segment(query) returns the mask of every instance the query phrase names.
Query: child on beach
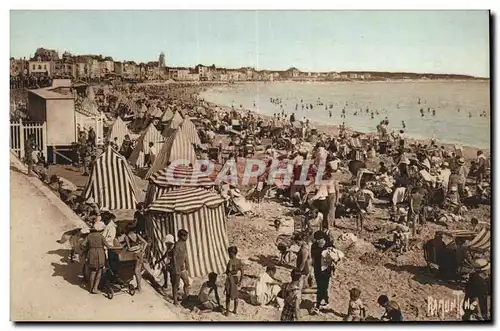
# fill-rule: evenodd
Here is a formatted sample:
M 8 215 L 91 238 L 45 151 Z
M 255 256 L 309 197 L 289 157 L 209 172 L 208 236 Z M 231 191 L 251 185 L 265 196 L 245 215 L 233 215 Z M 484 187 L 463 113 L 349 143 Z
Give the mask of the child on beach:
M 218 292 L 218 288 L 216 284 L 217 278 L 219 274 L 212 272 L 208 276 L 208 281 L 204 282 L 199 292 L 198 297 L 198 304 L 197 308 L 201 310 L 206 310 L 213 311 L 220 310 L 221 306 Z M 215 295 L 215 302 L 212 300 L 210 300 L 210 295 L 213 291 Z
M 228 316 L 229 314 L 229 305 L 231 300 L 234 300 L 234 305 L 233 314 L 236 314 L 237 312 L 239 293 L 239 288 L 241 284 L 243 276 L 243 265 L 240 259 L 236 258 L 238 251 L 237 246 L 232 246 L 228 248 L 228 252 L 230 260 L 227 265 L 226 272 L 225 272 L 227 276 L 225 285 L 226 303 L 226 308 L 225 315 Z M 238 272 L 240 274 L 238 277 Z
M 361 321 L 365 319 L 366 317 L 366 311 L 363 303 L 360 298 L 361 292 L 358 288 L 352 288 L 350 291 L 350 299 L 348 309 L 348 314 L 345 319 L 345 321 Z

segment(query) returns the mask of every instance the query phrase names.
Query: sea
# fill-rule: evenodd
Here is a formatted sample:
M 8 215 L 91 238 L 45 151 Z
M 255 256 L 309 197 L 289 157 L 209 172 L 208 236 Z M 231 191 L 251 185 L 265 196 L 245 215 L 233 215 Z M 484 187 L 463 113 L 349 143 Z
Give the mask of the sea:
M 439 81 L 423 80 L 418 81 L 348 82 L 249 82 L 211 87 L 200 93 L 200 97 L 207 101 L 224 106 L 247 109 L 266 115 L 284 112 L 289 115 L 294 113 L 297 120 L 307 117 L 311 122 L 323 125 L 338 125 L 344 122 L 346 126 L 361 132 L 375 132 L 378 124 L 386 117 L 389 121 L 389 129 L 403 130 L 406 137 L 418 139 L 427 139 L 434 138 L 440 142 L 486 149 L 490 149 L 491 138 L 490 81 Z M 271 102 L 271 99 L 281 99 L 281 102 Z M 341 114 L 345 108 L 345 119 Z M 308 110 L 305 105 L 313 105 Z

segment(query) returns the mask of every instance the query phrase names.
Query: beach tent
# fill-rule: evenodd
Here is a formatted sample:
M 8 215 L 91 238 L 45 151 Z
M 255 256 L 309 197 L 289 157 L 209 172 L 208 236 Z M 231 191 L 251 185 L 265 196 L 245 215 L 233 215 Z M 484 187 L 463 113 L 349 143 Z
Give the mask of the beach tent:
M 110 142 L 113 142 L 115 137 L 117 138 L 118 143 L 120 147 L 123 142 L 125 135 L 130 135 L 130 131 L 128 130 L 127 126 L 123 120 L 119 117 L 117 117 L 108 133 L 108 138 Z
M 228 243 L 226 222 L 224 204 L 224 200 L 217 194 L 201 188 L 191 187 L 183 187 L 174 189 L 164 194 L 150 205 L 147 212 L 146 232 L 151 241 L 151 248 L 148 258 L 152 266 L 165 253 L 166 247 L 162 240 L 167 234 L 172 234 L 175 238 L 179 229 L 184 229 L 188 231 L 187 250 L 189 277 L 197 277 L 204 276 L 212 272 L 222 274 L 225 270 L 228 259 L 227 251 Z
M 165 122 L 164 123 L 171 121 L 174 116 L 174 112 L 169 108 L 167 109 L 166 109 L 161 118 L 161 122 Z
M 198 131 L 194 123 L 187 117 L 183 120 L 183 121 L 180 126 L 180 130 L 185 134 L 187 138 L 191 143 L 196 145 L 200 145 L 201 143 L 198 133 Z
M 125 158 L 108 146 L 104 152 L 100 155 L 92 165 L 92 169 L 86 186 L 82 194 L 85 199 L 93 198 L 97 205 L 101 208 L 105 207 L 111 210 L 120 209 L 135 209 L 137 201 L 136 194 L 137 190 L 134 182 L 133 175 Z
M 180 112 L 176 111 L 171 119 L 168 124 L 169 127 L 175 129 L 179 128 L 179 127 L 183 121 L 183 117 L 181 116 Z
M 164 125 L 164 128 L 162 132 L 162 134 L 166 139 L 173 131 L 171 130 L 175 130 L 178 129 L 183 121 L 183 119 L 179 113 L 175 112 L 172 118 L 169 122 Z
M 153 104 L 148 110 L 147 113 L 150 117 L 155 118 L 162 118 L 163 114 L 160 109 L 155 105 L 157 104 Z
M 147 180 L 151 175 L 164 168 L 171 162 L 174 162 L 182 160 L 186 160 L 195 165 L 197 159 L 194 148 L 185 135 L 181 130 L 177 129 L 168 136 L 162 146 L 160 151 L 156 157 L 154 162 L 145 177 Z
M 200 187 L 209 188 L 216 185 L 214 181 L 207 175 L 186 165 L 180 164 L 166 167 L 150 176 L 145 199 L 145 204 L 148 205 L 157 199 L 163 194 L 175 187 Z
M 137 166 L 141 168 L 144 167 L 144 148 L 149 146 L 149 143 L 152 142 L 156 145 L 160 145 L 166 140 L 155 127 L 152 122 L 141 135 L 138 139 L 133 151 L 128 160 L 129 160 L 130 164 Z

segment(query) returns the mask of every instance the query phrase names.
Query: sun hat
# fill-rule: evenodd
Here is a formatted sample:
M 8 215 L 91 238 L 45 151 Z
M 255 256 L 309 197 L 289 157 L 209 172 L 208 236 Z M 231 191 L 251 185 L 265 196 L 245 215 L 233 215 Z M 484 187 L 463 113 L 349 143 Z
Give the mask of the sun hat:
M 465 159 L 462 157 L 461 156 L 458 160 L 459 165 L 460 164 L 464 164 L 465 163 Z
M 167 234 L 164 238 L 163 236 L 162 242 L 165 244 L 169 244 L 167 243 L 173 244 L 175 242 L 174 238 L 172 234 Z
M 449 167 L 449 163 L 447 162 L 443 162 L 441 166 L 444 167 Z

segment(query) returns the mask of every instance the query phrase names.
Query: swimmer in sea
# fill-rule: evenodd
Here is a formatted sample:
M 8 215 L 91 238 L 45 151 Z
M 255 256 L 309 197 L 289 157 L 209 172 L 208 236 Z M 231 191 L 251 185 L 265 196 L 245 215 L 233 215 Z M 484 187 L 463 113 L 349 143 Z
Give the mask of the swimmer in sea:
M 357 116 L 357 110 L 356 113 L 355 111 L 353 115 L 356 116 Z
M 369 108 L 367 106 L 366 111 L 366 113 L 369 113 Z
M 427 111 L 430 112 L 430 106 Z
M 402 125 L 403 129 L 406 128 L 405 122 L 403 121 L 402 120 Z
M 435 116 L 436 115 L 436 111 L 434 108 L 432 111 L 432 115 Z
M 376 112 L 376 115 L 379 115 L 378 109 Z
M 256 106 L 255 100 L 253 103 L 253 107 L 257 107 Z
M 372 111 L 371 115 L 371 119 L 374 119 L 374 113 Z
M 329 111 L 329 116 L 331 119 L 332 115 L 332 111 Z
M 418 102 L 418 104 L 421 104 L 421 99 L 419 97 Z
M 469 118 L 473 117 L 472 116 L 471 112 L 469 112 Z

